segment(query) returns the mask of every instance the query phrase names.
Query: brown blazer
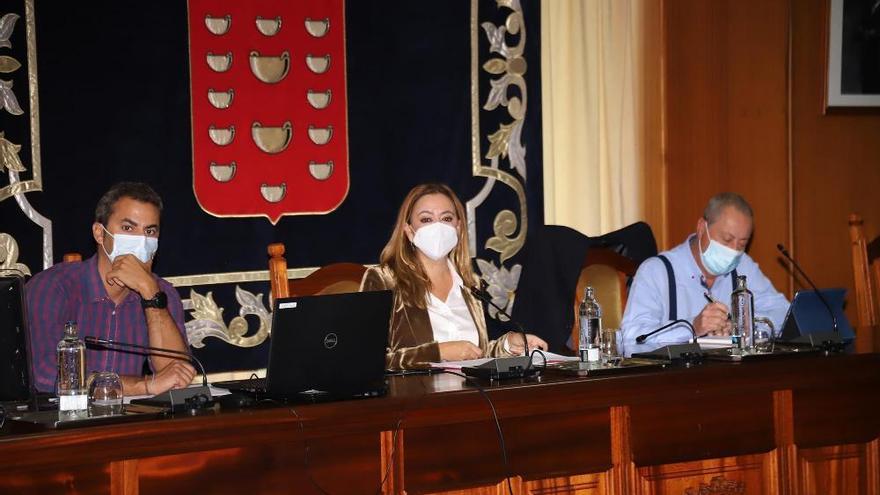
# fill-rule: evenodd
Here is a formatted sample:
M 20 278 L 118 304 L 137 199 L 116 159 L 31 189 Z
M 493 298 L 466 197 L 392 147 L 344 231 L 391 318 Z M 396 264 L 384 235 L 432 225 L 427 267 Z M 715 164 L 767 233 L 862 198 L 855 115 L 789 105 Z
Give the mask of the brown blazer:
M 439 344 L 434 338 L 432 327 L 427 309 L 406 306 L 395 296 L 394 305 L 389 328 L 389 342 L 386 351 L 386 369 L 401 369 L 426 367 L 428 362 L 440 362 Z M 504 351 L 504 337 L 490 342 L 487 337 L 487 329 L 482 304 L 468 291 L 462 286 L 462 293 L 478 331 L 479 345 L 485 356 L 497 357 L 512 355 Z M 396 290 L 396 283 L 393 273 L 385 266 L 369 267 L 363 276 L 360 291 Z

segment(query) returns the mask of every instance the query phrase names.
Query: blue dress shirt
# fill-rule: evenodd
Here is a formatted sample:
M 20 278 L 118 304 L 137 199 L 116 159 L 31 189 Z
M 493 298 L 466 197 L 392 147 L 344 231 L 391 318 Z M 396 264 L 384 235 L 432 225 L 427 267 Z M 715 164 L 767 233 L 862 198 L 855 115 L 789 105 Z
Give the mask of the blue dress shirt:
M 667 271 L 662 261 L 654 256 L 641 264 L 633 280 L 622 322 L 621 336 L 625 345 L 634 344 L 637 336 L 647 333 L 669 322 L 669 288 Z M 668 258 L 674 270 L 677 295 L 677 318 L 693 321 L 707 304 L 704 293 L 708 291 L 711 296 L 729 307 L 733 288 L 732 274 L 727 274 L 716 278 L 711 288 L 707 288 L 702 272 L 693 256 L 689 243 L 693 233 L 685 242 L 662 254 Z M 759 266 L 748 254 L 744 254 L 736 268 L 737 274 L 746 276 L 748 289 L 753 293 L 756 317 L 768 317 L 773 323 L 778 334 L 788 309 L 789 302 L 760 270 Z M 691 338 L 690 330 L 684 325 L 676 325 L 647 338 L 646 343 L 663 344 L 688 342 Z

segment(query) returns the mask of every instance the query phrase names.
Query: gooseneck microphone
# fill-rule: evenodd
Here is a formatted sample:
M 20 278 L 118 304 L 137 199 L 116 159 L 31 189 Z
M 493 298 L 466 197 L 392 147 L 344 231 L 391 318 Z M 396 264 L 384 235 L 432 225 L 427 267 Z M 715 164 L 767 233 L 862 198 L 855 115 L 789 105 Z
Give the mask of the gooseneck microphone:
M 507 318 L 515 327 L 522 337 L 524 346 L 524 355 L 529 356 L 527 335 L 523 326 L 509 315 L 505 310 L 492 301 L 492 296 L 482 287 L 485 281 L 481 280 L 481 287 L 474 286 L 468 287 L 471 292 L 476 298 L 497 309 L 499 313 Z
M 136 349 L 137 353 L 147 356 L 155 356 L 188 361 L 196 365 L 202 375 L 202 386 L 171 390 L 156 395 L 149 399 L 132 400 L 132 403 L 140 403 L 150 405 L 170 406 L 173 410 L 185 405 L 192 409 L 207 407 L 211 404 L 211 394 L 204 366 L 194 355 L 188 352 L 124 342 L 108 339 L 104 339 L 93 336 L 85 336 L 83 340 L 90 347 L 119 352 L 132 352 L 127 349 Z
M 697 336 L 694 327 L 688 320 L 680 319 L 670 321 L 670 322 L 645 334 L 639 335 L 636 339 L 636 343 L 640 344 L 644 343 L 646 339 L 671 327 L 682 324 L 688 327 L 692 335 L 692 342 L 696 344 Z
M 807 281 L 814 291 L 819 299 L 823 304 L 831 317 L 832 321 L 833 330 L 835 334 L 839 334 L 838 323 L 837 317 L 824 296 L 817 286 L 813 282 L 788 252 L 781 243 L 776 246 L 781 253 L 803 277 Z

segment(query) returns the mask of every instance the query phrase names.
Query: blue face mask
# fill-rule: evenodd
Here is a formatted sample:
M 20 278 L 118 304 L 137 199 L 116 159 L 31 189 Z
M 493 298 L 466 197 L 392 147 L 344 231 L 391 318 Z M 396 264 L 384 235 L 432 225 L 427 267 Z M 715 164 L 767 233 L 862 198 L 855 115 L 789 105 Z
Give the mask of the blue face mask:
M 702 264 L 711 275 L 720 276 L 729 273 L 736 268 L 743 254 L 743 251 L 737 251 L 711 239 L 708 229 L 708 224 L 706 224 L 706 232 L 709 239 L 709 245 L 704 253 L 698 235 L 698 245 L 700 249 Z

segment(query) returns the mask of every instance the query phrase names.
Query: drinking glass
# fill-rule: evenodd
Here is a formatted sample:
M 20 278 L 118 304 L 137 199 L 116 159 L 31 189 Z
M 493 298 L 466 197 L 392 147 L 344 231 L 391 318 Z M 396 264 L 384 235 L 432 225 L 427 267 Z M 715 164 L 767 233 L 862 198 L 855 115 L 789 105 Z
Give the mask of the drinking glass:
M 620 356 L 618 351 L 617 338 L 618 329 L 614 328 L 602 328 L 601 346 L 601 350 L 603 361 L 608 362 L 614 362 L 619 359 Z
M 765 317 L 756 317 L 754 320 L 754 325 L 753 330 L 754 334 L 753 343 L 753 350 L 757 353 L 769 353 L 773 351 L 774 345 L 775 328 L 771 320 Z
M 123 388 L 121 380 L 117 373 L 109 371 L 102 371 L 95 374 L 92 379 L 89 388 L 89 416 L 104 416 L 117 414 L 121 414 L 123 410 Z

